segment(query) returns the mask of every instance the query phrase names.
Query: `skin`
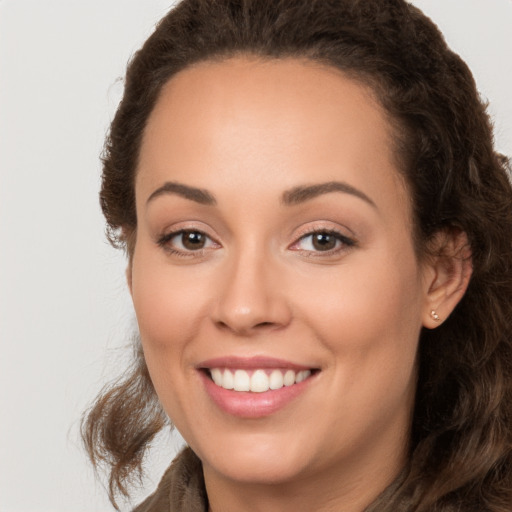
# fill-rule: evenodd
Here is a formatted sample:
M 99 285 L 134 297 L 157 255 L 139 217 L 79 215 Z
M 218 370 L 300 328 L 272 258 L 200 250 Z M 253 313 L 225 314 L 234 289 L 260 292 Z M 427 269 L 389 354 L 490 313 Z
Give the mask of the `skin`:
M 297 60 L 265 61 L 242 57 L 221 62 L 202 63 L 179 73 L 164 88 L 145 130 L 136 180 L 137 236 L 128 276 L 148 369 L 164 410 L 202 461 L 211 511 L 361 511 L 395 478 L 405 463 L 416 381 L 416 355 L 420 329 L 436 327 L 431 309 L 445 319 L 465 291 L 469 269 L 446 258 L 419 262 L 413 243 L 410 199 L 394 159 L 391 127 L 368 89 L 333 69 Z M 223 411 L 208 397 L 197 365 L 203 360 L 229 356 L 268 356 L 319 369 L 300 395 L 273 414 L 259 418 L 239 418 Z M 344 184 L 344 190 L 332 190 L 293 204 L 285 204 L 283 194 L 298 187 L 335 181 Z M 339 232 L 333 250 L 323 251 L 312 244 L 311 232 Z M 208 236 L 202 250 L 187 249 L 179 230 L 200 231 Z M 167 183 L 177 183 L 207 191 L 214 204 L 202 204 L 198 199 Z M 460 237 L 442 239 L 445 247 L 456 249 L 462 241 Z

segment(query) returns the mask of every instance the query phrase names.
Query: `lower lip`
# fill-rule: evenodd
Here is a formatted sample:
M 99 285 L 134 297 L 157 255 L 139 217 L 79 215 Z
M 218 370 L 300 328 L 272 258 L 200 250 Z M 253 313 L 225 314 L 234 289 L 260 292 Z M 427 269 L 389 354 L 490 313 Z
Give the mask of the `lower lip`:
M 310 381 L 314 379 L 314 375 L 299 383 L 289 386 L 285 386 L 277 390 L 271 390 L 259 393 L 255 392 L 240 392 L 231 390 L 227 390 L 217 385 L 206 375 L 204 371 L 199 371 L 208 394 L 215 404 L 223 411 L 231 415 L 246 418 L 261 418 L 275 413 L 286 406 L 306 390 L 310 383 Z

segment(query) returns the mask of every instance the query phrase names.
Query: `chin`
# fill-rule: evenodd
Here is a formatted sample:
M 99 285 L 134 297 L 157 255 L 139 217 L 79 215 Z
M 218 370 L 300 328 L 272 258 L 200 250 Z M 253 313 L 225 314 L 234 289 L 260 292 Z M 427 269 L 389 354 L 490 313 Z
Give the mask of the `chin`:
M 299 447 L 299 443 L 289 439 L 285 441 L 277 436 L 273 439 L 263 436 L 250 436 L 246 439 L 238 439 L 231 435 L 225 446 L 220 440 L 215 447 L 199 448 L 196 452 L 203 462 L 206 471 L 210 469 L 227 479 L 247 484 L 274 484 L 285 483 L 295 479 L 305 470 L 304 450 Z

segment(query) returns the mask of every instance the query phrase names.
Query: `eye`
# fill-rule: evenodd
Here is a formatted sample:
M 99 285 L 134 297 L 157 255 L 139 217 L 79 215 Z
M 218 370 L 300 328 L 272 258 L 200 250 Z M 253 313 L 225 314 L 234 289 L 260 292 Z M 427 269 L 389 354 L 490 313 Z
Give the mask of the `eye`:
M 291 249 L 300 251 L 311 252 L 325 252 L 329 253 L 338 251 L 348 247 L 355 246 L 355 241 L 335 231 L 323 230 L 325 231 L 316 231 L 305 235 L 292 245 Z
M 171 240 L 181 249 L 194 251 L 195 250 L 203 249 L 208 241 L 207 237 L 205 234 L 198 231 L 182 231 L 182 232 L 174 236 Z
M 186 255 L 194 252 L 198 252 L 209 248 L 213 248 L 219 245 L 203 232 L 198 230 L 181 230 L 163 235 L 158 241 L 158 244 L 172 253 Z

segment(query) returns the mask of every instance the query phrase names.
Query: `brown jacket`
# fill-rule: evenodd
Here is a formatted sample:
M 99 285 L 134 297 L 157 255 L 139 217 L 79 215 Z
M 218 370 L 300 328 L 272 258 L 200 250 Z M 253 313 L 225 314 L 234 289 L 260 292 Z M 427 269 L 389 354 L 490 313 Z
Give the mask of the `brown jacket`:
M 135 508 L 133 512 L 207 512 L 208 506 L 201 463 L 197 456 L 189 448 L 185 448 L 174 460 L 163 476 L 155 492 Z

